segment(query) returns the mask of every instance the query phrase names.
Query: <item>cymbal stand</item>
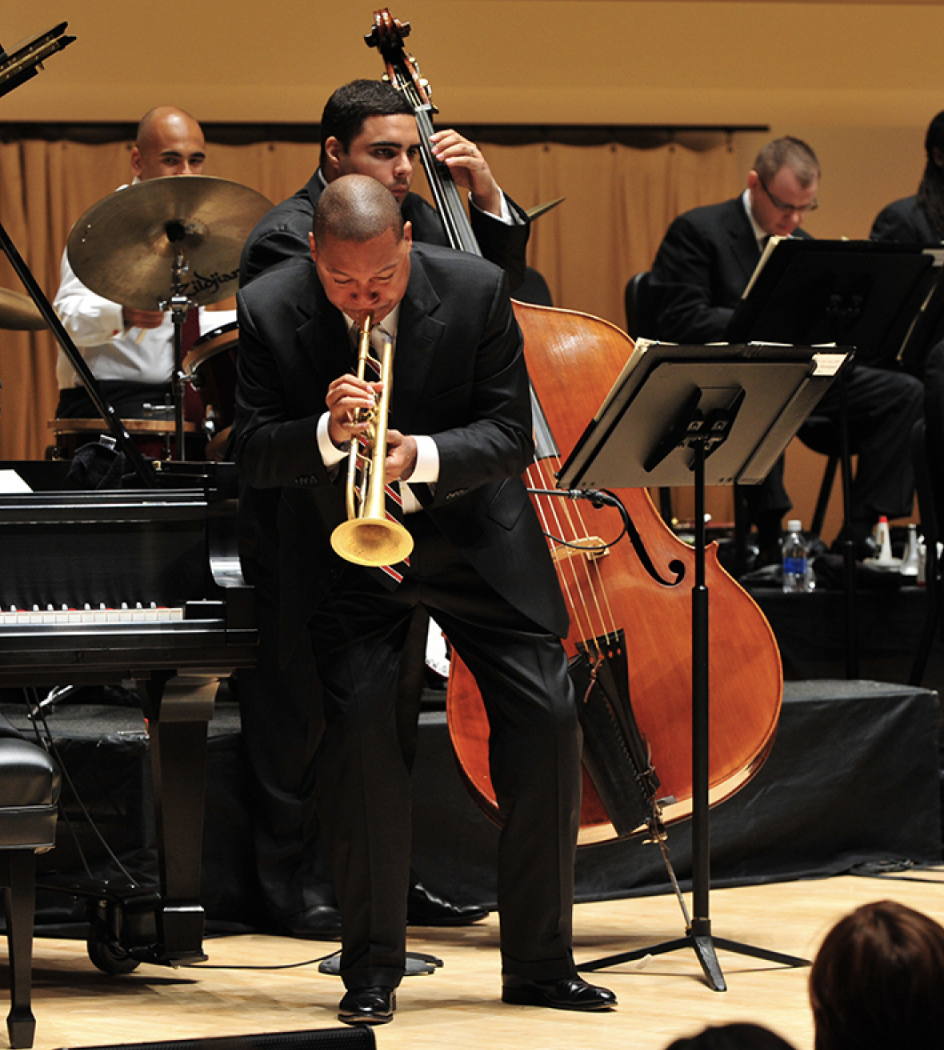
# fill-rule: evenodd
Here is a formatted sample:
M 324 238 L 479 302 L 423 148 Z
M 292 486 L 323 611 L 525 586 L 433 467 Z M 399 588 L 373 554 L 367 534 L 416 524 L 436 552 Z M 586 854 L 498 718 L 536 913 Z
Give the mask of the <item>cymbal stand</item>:
M 25 262 L 4 227 L 0 223 L 0 245 L 80 379 L 120 449 L 125 455 L 129 464 L 145 487 L 155 487 L 157 483 L 153 468 L 145 459 L 113 407 L 103 395 L 96 379 Z
M 172 270 L 172 284 L 173 292 L 170 299 L 160 304 L 160 309 L 171 312 L 173 325 L 173 350 L 172 395 L 174 407 L 176 459 L 185 460 L 184 404 L 183 327 L 188 311 L 195 305 L 181 290 L 183 286 L 182 276 L 190 271 L 179 243 L 186 236 L 186 231 L 180 222 L 168 222 L 165 228 L 169 240 L 173 243 L 178 243 Z

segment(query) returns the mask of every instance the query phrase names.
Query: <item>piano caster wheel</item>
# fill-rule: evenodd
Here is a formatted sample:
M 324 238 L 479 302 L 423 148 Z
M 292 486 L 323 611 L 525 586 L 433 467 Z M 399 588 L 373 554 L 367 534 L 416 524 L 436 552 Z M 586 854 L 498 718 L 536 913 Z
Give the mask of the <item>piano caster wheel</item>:
M 90 960 L 97 968 L 105 973 L 113 975 L 119 975 L 131 973 L 140 965 L 140 961 L 131 956 L 124 948 L 112 941 L 105 939 L 102 935 L 105 931 L 97 930 L 93 926 L 87 941 L 87 949 Z

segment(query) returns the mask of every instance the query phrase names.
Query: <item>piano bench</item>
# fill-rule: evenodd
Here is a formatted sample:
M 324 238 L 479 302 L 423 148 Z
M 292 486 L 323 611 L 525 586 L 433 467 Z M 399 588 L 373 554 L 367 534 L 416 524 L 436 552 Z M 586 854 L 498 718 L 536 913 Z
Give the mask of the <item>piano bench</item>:
M 35 900 L 35 855 L 54 846 L 60 787 L 60 774 L 57 766 L 43 748 L 20 733 L 0 713 L 0 887 L 3 891 L 11 989 L 11 1008 L 7 1018 L 10 1046 L 16 1050 L 33 1046 L 35 1020 L 31 1010 L 31 974 Z

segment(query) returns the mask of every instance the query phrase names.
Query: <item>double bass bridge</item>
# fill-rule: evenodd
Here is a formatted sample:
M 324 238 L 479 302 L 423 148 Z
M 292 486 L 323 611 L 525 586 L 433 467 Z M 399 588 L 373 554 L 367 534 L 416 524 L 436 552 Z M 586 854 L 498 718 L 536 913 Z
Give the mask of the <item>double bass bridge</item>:
M 563 543 L 557 543 L 551 550 L 551 555 L 555 565 L 560 565 L 573 558 L 582 557 L 591 562 L 609 555 L 609 545 L 602 538 L 595 536 L 586 536 Z

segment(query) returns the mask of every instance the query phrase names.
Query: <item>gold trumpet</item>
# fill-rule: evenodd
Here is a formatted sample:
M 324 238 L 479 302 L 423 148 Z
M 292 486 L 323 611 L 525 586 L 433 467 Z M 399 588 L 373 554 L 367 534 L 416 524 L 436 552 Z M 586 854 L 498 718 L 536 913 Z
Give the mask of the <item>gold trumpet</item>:
M 393 348 L 389 338 L 385 338 L 378 369 L 383 388 L 373 408 L 356 411 L 355 421 L 369 424 L 360 436 L 352 438 L 348 461 L 345 493 L 348 519 L 332 530 L 331 546 L 339 556 L 352 563 L 373 567 L 393 565 L 407 557 L 413 549 L 413 538 L 405 527 L 387 517 L 385 498 L 385 461 L 387 449 L 387 426 L 392 375 Z M 370 338 L 372 314 L 364 315 L 359 331 L 357 377 L 364 380 L 371 349 Z

